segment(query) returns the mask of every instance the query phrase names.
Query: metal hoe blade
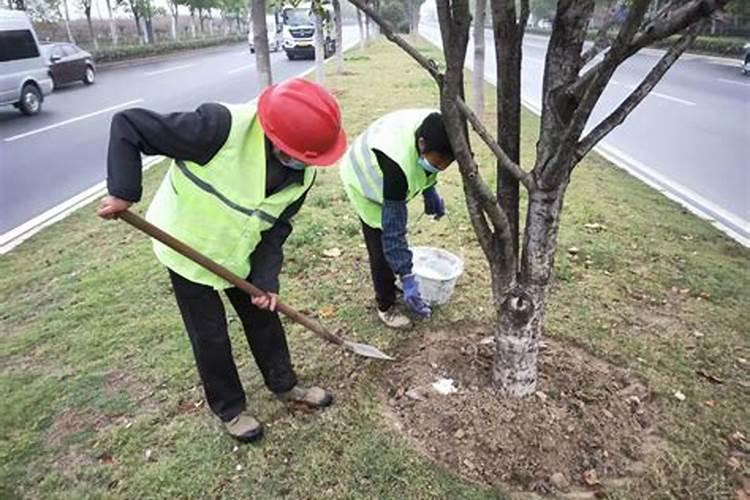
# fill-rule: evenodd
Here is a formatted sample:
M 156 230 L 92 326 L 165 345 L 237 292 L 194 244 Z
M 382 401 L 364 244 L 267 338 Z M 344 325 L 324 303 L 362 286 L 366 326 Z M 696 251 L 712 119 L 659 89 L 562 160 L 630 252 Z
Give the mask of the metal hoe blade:
M 384 360 L 393 360 L 395 359 L 373 346 L 367 344 L 344 340 L 342 345 L 354 353 L 365 357 Z

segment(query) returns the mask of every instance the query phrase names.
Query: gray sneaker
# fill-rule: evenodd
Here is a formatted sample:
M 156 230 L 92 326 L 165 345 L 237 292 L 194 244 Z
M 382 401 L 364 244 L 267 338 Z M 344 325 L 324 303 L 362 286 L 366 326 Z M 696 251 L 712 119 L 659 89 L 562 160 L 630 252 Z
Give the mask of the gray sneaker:
M 245 443 L 256 441 L 262 437 L 263 433 L 263 426 L 254 417 L 244 412 L 242 412 L 231 420 L 224 423 L 225 429 L 230 436 L 239 441 Z
M 332 402 L 333 398 L 331 394 L 322 388 L 314 386 L 308 388 L 297 385 L 290 390 L 282 393 L 276 394 L 276 397 L 283 402 L 294 403 L 300 403 L 312 408 L 321 408 L 329 406 Z
M 382 311 L 378 310 L 378 318 L 388 327 L 394 329 L 408 329 L 412 327 L 412 322 L 406 315 L 400 312 L 396 306 L 392 306 L 386 311 Z

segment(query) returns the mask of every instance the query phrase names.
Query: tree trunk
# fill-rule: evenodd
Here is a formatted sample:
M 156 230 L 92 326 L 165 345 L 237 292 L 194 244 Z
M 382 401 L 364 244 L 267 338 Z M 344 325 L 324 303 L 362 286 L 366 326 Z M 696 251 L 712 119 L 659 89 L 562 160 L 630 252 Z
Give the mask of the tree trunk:
M 90 6 L 84 9 L 84 13 L 86 18 L 88 28 L 91 39 L 94 46 L 95 50 L 99 50 L 99 45 L 94 30 L 91 17 L 91 8 Z
M 176 0 L 170 0 L 170 6 L 172 10 L 171 22 L 170 25 L 171 35 L 173 40 L 178 40 L 178 33 L 179 11 L 179 5 Z
M 134 20 L 135 18 L 136 30 L 139 44 L 143 44 L 143 33 L 141 25 L 141 21 L 140 16 L 137 12 L 133 12 Z
M 338 74 L 342 74 L 344 71 L 343 37 L 343 28 L 341 7 L 340 0 L 333 0 L 334 17 L 336 37 L 336 70 Z
M 190 22 L 191 38 L 194 39 L 197 37 L 197 28 L 195 20 L 195 12 L 193 8 L 190 8 Z
M 497 99 L 497 142 L 514 163 L 520 164 L 520 111 L 522 40 L 523 27 L 519 26 L 516 16 L 516 10 L 514 2 L 492 2 L 493 27 L 495 42 L 497 81 L 496 91 Z M 519 184 L 515 177 L 506 170 L 501 168 L 498 162 L 497 189 L 497 196 L 500 206 L 505 212 L 510 223 L 514 254 L 517 260 L 519 252 L 519 207 L 520 203 Z
M 68 41 L 71 43 L 76 43 L 75 39 L 73 36 L 70 26 L 70 21 L 68 4 L 68 0 L 63 0 L 64 14 L 64 21 L 67 34 Z
M 560 217 L 567 180 L 552 191 L 537 191 L 530 193 L 524 239 L 524 253 L 522 258 L 519 282 L 511 291 L 501 306 L 496 334 L 496 353 L 493 369 L 494 384 L 503 395 L 521 397 L 535 393 L 537 378 L 537 360 L 540 340 L 542 335 L 546 303 L 546 294 L 554 263 Z
M 314 33 L 315 55 L 315 69 L 316 81 L 323 86 L 325 77 L 324 65 L 325 55 L 324 41 L 323 24 L 323 19 L 321 14 L 315 12 L 314 17 L 315 32 Z
M 254 45 L 255 49 L 256 65 L 258 73 L 261 90 L 272 85 L 272 77 L 266 20 L 265 16 L 266 4 L 265 0 L 251 0 L 251 11 Z
M 119 44 L 119 39 L 116 24 L 114 20 L 112 8 L 111 4 L 111 0 L 106 0 L 106 4 L 108 12 L 108 20 L 111 40 L 113 45 L 116 46 Z
M 364 25 L 365 23 L 365 44 L 366 46 L 369 42 L 370 38 L 370 20 L 369 16 L 365 16 Z M 370 3 L 368 0 L 368 4 Z
M 357 19 L 359 31 L 360 41 L 360 49 L 364 51 L 366 49 L 367 43 L 364 25 L 362 17 L 363 15 L 361 11 L 357 8 Z
M 485 69 L 485 26 L 487 0 L 476 0 L 475 5 L 475 15 L 473 36 L 474 46 L 473 77 L 473 100 L 472 107 L 475 113 L 481 119 L 484 115 L 485 103 L 484 97 L 485 77 L 484 73 Z

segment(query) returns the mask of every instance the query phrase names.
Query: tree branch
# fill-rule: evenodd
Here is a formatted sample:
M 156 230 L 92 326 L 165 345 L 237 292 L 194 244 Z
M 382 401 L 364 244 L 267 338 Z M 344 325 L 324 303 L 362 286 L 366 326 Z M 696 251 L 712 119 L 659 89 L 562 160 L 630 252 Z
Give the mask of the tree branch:
M 442 86 L 444 76 L 439 70 L 437 62 L 422 55 L 419 51 L 400 36 L 394 32 L 390 24 L 386 21 L 373 9 L 363 0 L 349 0 L 349 2 L 363 12 L 378 25 L 382 33 L 386 38 L 400 47 L 428 72 L 438 84 L 438 86 Z
M 698 32 L 698 25 L 695 25 L 673 45 L 669 49 L 644 79 L 617 108 L 598 124 L 585 138 L 580 141 L 576 150 L 576 159 L 573 164 L 574 165 L 594 147 L 600 141 L 616 127 L 620 125 L 627 117 L 645 98 L 659 82 L 665 74 L 695 39 Z
M 459 98 L 457 102 L 459 109 L 464 117 L 469 121 L 475 131 L 500 161 L 501 166 L 518 180 L 529 190 L 533 190 L 535 186 L 533 178 L 529 173 L 525 171 L 509 157 L 491 135 L 479 118 L 463 100 Z

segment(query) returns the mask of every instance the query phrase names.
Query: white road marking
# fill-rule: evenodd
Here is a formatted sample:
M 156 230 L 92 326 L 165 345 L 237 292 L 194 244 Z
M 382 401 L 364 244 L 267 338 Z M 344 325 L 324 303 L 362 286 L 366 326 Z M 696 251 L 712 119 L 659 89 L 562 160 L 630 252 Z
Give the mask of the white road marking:
M 720 78 L 717 79 L 717 80 L 724 83 L 738 85 L 748 87 L 750 87 L 750 83 L 748 83 L 740 82 L 728 79 Z
M 658 92 L 652 90 L 648 95 L 661 98 L 667 100 L 689 106 L 696 106 L 695 102 L 690 101 L 676 97 L 666 94 Z M 612 84 L 624 87 L 632 91 L 637 87 L 629 85 L 613 79 L 611 82 Z
M 106 193 L 106 181 L 102 181 L 24 223 L 0 235 L 0 255 L 5 254 L 44 228 L 61 220 L 80 208 Z M 150 158 L 143 162 L 143 171 L 146 171 L 164 158 L 160 156 Z
M 233 69 L 228 71 L 228 74 L 234 74 L 245 70 L 250 69 L 255 67 L 255 63 L 250 63 L 252 64 L 247 64 Z
M 82 120 L 101 114 L 105 113 L 124 107 L 130 106 L 143 101 L 143 98 L 133 100 L 86 114 L 57 123 L 27 132 L 13 136 L 4 139 L 4 142 L 10 142 L 43 132 L 63 126 Z
M 185 69 L 189 68 L 194 66 L 194 64 L 185 64 L 183 65 L 175 66 L 145 73 L 146 76 L 153 76 L 158 75 L 169 72 Z

